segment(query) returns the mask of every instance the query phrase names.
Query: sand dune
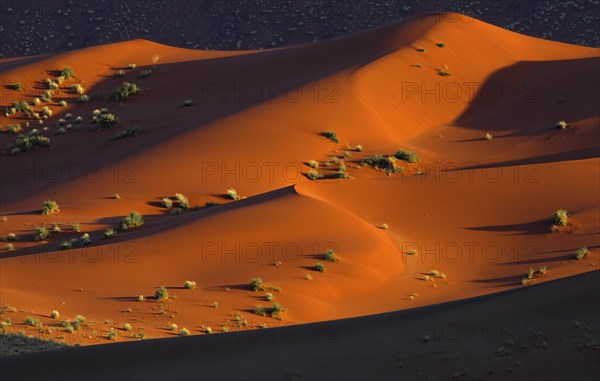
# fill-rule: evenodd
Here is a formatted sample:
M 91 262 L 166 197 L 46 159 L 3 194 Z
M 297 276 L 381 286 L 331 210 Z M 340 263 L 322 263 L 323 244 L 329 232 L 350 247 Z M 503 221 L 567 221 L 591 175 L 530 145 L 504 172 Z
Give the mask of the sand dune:
M 106 335 L 128 323 L 134 327 L 132 332 L 121 331 L 117 341 L 137 341 L 140 331 L 153 338 L 177 336 L 167 328 L 172 322 L 196 335 L 235 327 L 234 314 L 243 314 L 250 328 L 317 322 L 414 308 L 519 288 L 527 270 L 548 266 L 548 273 L 537 275 L 534 284 L 596 270 L 599 259 L 599 183 L 598 50 L 525 37 L 469 18 L 450 23 L 433 16 L 402 25 L 391 25 L 326 42 L 266 51 L 221 52 L 180 49 L 141 40 L 92 47 L 61 54 L 0 61 L 3 83 L 23 82 L 24 92 L 5 91 L 2 107 L 22 98 L 29 101 L 44 90 L 42 81 L 67 65 L 76 73 L 48 105 L 55 113 L 40 125 L 19 115 L 0 118 L 3 127 L 19 122 L 27 133 L 37 126 L 56 146 L 9 156 L 14 135 L 2 132 L 2 193 L 0 214 L 9 218 L 0 224 L 2 236 L 12 231 L 19 236 L 14 251 L 2 251 L 1 303 L 15 306 L 12 329 L 36 335 L 37 329 L 19 324 L 28 316 L 39 317 L 46 326 L 58 327 L 60 322 L 49 318 L 50 311 L 59 310 L 63 320 L 84 314 L 88 321 L 85 329 L 69 335 L 59 328 L 42 335 L 84 345 L 112 343 Z M 417 152 L 422 160 L 415 164 L 399 162 L 406 172 L 391 176 L 359 163 L 372 154 L 392 154 L 401 147 Z M 254 276 L 283 289 L 273 299 L 287 308 L 282 321 L 252 313 L 256 304 L 271 305 L 263 292 L 252 292 L 249 283 Z M 339 164 L 326 162 L 345 153 L 349 179 L 308 180 L 306 161 L 318 160 L 322 174 L 336 173 Z M 134 209 L 146 219 L 143 227 L 104 240 L 103 231 Z M 105 107 L 120 119 L 117 129 L 92 132 L 91 111 Z M 170 215 L 159 201 L 178 192 L 188 195 L 192 208 L 181 215 Z M 144 91 L 118 103 L 108 97 L 122 81 L 136 82 Z M 37 244 L 31 237 L 36 226 L 63 223 L 63 232 Z M 551 215 L 558 209 L 568 209 L 571 223 L 551 233 Z M 60 252 L 60 242 L 89 233 L 92 244 Z M 61 214 L 41 217 L 41 202 L 47 199 L 58 201 Z M 81 83 L 92 101 L 80 104 L 68 84 Z M 57 136 L 58 121 L 71 112 L 75 129 Z M 151 299 L 158 286 L 167 286 L 173 298 L 164 304 Z M 525 295 L 542 291 L 527 290 L 498 296 L 524 306 Z M 139 125 L 140 135 L 111 141 L 119 130 Z M 591 250 L 584 262 L 573 260 L 574 251 L 585 246 Z M 338 145 L 319 134 L 334 129 L 341 140 Z M 335 249 L 339 263 L 323 261 L 326 249 Z M 234 202 L 225 193 L 232 187 L 244 198 Z M 66 225 L 80 221 L 83 232 L 72 233 Z M 185 280 L 197 281 L 197 290 L 182 289 Z M 553 126 L 563 118 L 570 124 L 564 131 Z M 318 261 L 327 266 L 323 274 L 313 268 Z M 484 307 L 474 303 L 464 309 L 479 311 Z M 579 284 L 571 278 L 569 288 L 575 293 Z M 153 70 L 150 76 L 139 78 L 144 70 Z M 220 204 L 204 208 L 206 201 Z M 56 102 L 66 98 L 66 108 Z

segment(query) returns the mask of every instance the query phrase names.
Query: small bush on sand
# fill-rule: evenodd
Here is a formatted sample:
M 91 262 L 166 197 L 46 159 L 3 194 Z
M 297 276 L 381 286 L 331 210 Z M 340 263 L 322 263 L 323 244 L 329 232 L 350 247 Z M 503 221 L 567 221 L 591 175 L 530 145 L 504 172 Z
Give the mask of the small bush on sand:
M 113 341 L 117 339 L 118 338 L 118 334 L 115 330 L 114 328 L 110 328 L 109 332 L 107 336 L 108 339 Z
M 60 248 L 61 250 L 65 250 L 72 249 L 73 246 L 71 242 L 69 241 L 65 241 L 60 244 Z
M 23 87 L 21 83 L 15 83 L 7 85 L 7 88 L 14 91 L 22 91 Z
M 10 232 L 6 235 L 5 240 L 8 241 L 16 241 L 18 238 L 16 234 L 12 232 Z
M 108 129 L 115 128 L 118 124 L 118 119 L 114 114 L 110 113 L 104 113 L 106 114 L 102 114 L 98 117 L 96 117 L 97 125 L 96 130 L 98 131 L 102 131 Z
M 320 273 L 324 273 L 326 270 L 326 268 L 324 264 L 319 262 L 314 265 L 314 270 L 320 272 Z
M 252 278 L 250 284 L 253 290 L 254 291 L 258 291 L 263 289 L 263 282 L 261 278 Z
M 145 296 L 143 295 L 139 295 L 138 297 L 138 301 L 140 302 L 144 302 L 145 300 Z
M 276 303 L 273 303 L 270 314 L 271 314 L 271 317 L 276 318 L 280 320 L 283 320 L 281 314 L 287 310 L 287 309 L 279 304 L 280 303 L 274 302 Z
M 262 316 L 266 316 L 267 312 L 264 306 L 263 306 L 259 304 L 254 307 L 254 313 L 257 315 Z
M 339 258 L 336 255 L 335 251 L 328 249 L 325 254 L 324 259 L 326 261 L 335 262 L 339 262 Z
M 188 198 L 184 195 L 180 193 L 176 193 L 175 196 L 178 202 L 180 208 L 184 209 L 188 209 L 189 207 L 189 202 Z
M 568 123 L 564 120 L 560 120 L 562 121 L 557 122 L 555 126 L 555 127 L 559 129 L 563 129 L 563 130 L 567 128 L 568 127 Z
M 134 83 L 124 82 L 124 83 L 115 89 L 114 97 L 116 101 L 126 100 L 127 99 L 131 96 L 136 94 L 142 90 Z
M 67 66 L 63 68 L 60 73 L 60 77 L 62 77 L 66 80 L 68 80 L 72 78 L 76 78 L 76 77 L 71 67 Z
M 493 139 L 493 135 L 489 133 L 486 133 L 485 136 L 484 136 L 486 140 L 491 140 Z
M 309 170 L 307 173 L 307 177 L 311 180 L 317 180 L 321 177 L 319 174 L 318 170 Z
M 72 84 L 70 87 L 70 89 L 74 91 L 76 93 L 80 95 L 83 95 L 85 91 L 84 87 L 80 84 Z
M 24 324 L 27 326 L 36 326 L 41 324 L 41 322 L 39 319 L 31 317 L 32 316 L 27 316 L 24 321 Z
M 577 250 L 574 256 L 574 258 L 580 261 L 584 259 L 587 255 L 589 252 L 589 251 L 586 246 Z
M 111 227 L 107 227 L 104 232 L 103 235 L 105 239 L 114 238 L 115 234 L 116 236 L 116 231 Z
M 119 70 L 115 73 L 116 78 L 117 77 L 124 77 L 125 75 L 125 71 L 121 69 Z
M 361 161 L 361 165 L 368 165 L 374 167 L 374 168 L 385 172 L 389 175 L 395 174 L 403 171 L 402 167 L 399 167 L 396 162 L 396 158 L 389 156 L 378 155 L 370 156 Z
M 80 224 L 79 222 L 75 222 L 71 224 L 71 230 L 73 230 L 75 232 L 80 232 L 81 230 Z
M 265 296 L 265 300 L 270 301 L 274 300 L 273 299 L 273 294 L 271 293 L 266 293 Z
M 78 102 L 83 103 L 88 103 L 90 101 L 90 97 L 87 95 L 83 95 L 78 98 Z
M 34 240 L 37 241 L 42 241 L 47 239 L 50 235 L 50 234 L 46 228 L 47 227 L 41 226 L 39 227 L 37 227 L 35 232 L 34 235 Z
M 307 164 L 310 168 L 317 169 L 319 168 L 319 162 L 315 160 L 311 160 L 307 162 Z
M 241 200 L 240 199 L 240 197 L 237 192 L 234 188 L 229 188 L 231 189 L 227 189 L 227 193 L 229 197 L 235 201 Z
M 405 161 L 411 163 L 415 163 L 419 162 L 419 158 L 417 154 L 415 152 L 407 150 L 398 150 L 394 155 L 397 159 Z
M 54 310 L 53 310 L 50 315 L 51 318 L 54 319 L 59 319 L 60 317 L 60 315 L 58 311 Z
M 189 99 L 188 99 L 183 102 L 183 106 L 186 107 L 193 105 L 193 100 Z
M 179 328 L 177 324 L 173 323 L 171 323 L 168 327 L 169 330 L 172 331 L 177 331 Z
M 547 270 L 548 270 L 548 266 L 544 265 L 545 266 L 541 266 L 538 271 L 539 274 L 546 274 Z
M 339 144 L 339 139 L 336 132 L 332 130 L 329 130 L 321 134 L 330 140 L 334 142 Z
M 169 294 L 167 289 L 163 285 L 156 290 L 154 297 L 157 300 L 166 300 L 169 298 Z
M 195 283 L 197 282 L 193 281 L 186 280 L 184 283 L 184 288 L 187 289 L 191 290 L 192 289 L 196 289 L 197 284 Z
M 131 211 L 129 215 L 124 217 L 121 221 L 120 225 L 120 229 L 124 231 L 139 227 L 143 225 L 144 221 L 142 215 L 140 214 L 136 211 Z
M 132 328 L 131 324 L 127 323 L 125 323 L 122 328 L 125 331 L 131 331 L 132 329 Z
M 436 46 L 442 48 L 446 47 L 445 46 L 445 43 L 443 43 L 439 42 L 441 43 L 436 43 Z
M 182 328 L 179 333 L 181 337 L 182 336 L 188 336 L 190 335 L 190 331 L 186 328 Z
M 169 198 L 163 198 L 161 201 L 161 206 L 168 209 L 171 209 L 173 204 L 172 200 Z
M 136 68 L 138 66 L 134 63 L 130 63 L 127 65 L 127 69 L 132 70 Z
M 14 245 L 10 243 L 6 243 L 8 244 L 5 244 L 4 248 L 6 251 L 10 251 L 14 250 Z
M 561 226 L 566 226 L 568 222 L 568 214 L 567 210 L 563 209 L 558 209 L 552 216 L 552 221 L 554 225 Z

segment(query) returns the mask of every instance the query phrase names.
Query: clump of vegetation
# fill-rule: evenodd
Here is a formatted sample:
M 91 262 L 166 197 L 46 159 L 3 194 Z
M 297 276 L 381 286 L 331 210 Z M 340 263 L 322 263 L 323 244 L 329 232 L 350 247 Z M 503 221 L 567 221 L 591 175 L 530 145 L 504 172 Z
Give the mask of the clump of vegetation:
M 234 188 L 229 188 L 231 189 L 227 189 L 227 193 L 229 197 L 235 201 L 241 200 L 240 199 L 240 197 L 237 192 Z
M 574 258 L 578 260 L 579 261 L 583 260 L 587 255 L 589 252 L 589 251 L 586 246 L 582 248 L 579 248 L 576 252 L 574 256 Z
M 10 251 L 14 250 L 14 245 L 10 243 L 6 243 L 8 244 L 5 244 L 4 248 L 5 250 Z
M 558 209 L 552 216 L 552 221 L 554 225 L 561 226 L 566 226 L 568 222 L 568 214 L 567 210 L 563 209 Z
M 15 124 L 13 125 L 8 125 L 7 128 L 8 132 L 14 134 L 21 132 L 22 132 L 22 128 L 20 124 Z
M 548 270 L 548 266 L 544 265 L 545 266 L 541 266 L 538 271 L 539 274 L 546 274 L 547 270 Z
M 187 289 L 191 290 L 192 289 L 196 289 L 197 285 L 195 281 L 191 281 L 187 280 L 184 283 L 184 288 Z
M 317 180 L 322 177 L 321 176 L 318 171 L 319 170 L 309 170 L 307 173 L 307 177 L 311 180 Z
M 42 241 L 47 239 L 50 235 L 50 234 L 46 228 L 47 227 L 41 226 L 39 227 L 37 227 L 35 232 L 33 236 L 35 241 Z
M 120 77 L 121 77 L 125 76 L 125 71 L 121 69 L 120 69 L 115 73 L 115 76 Z
M 250 284 L 252 287 L 254 292 L 255 291 L 263 290 L 263 282 L 261 278 L 252 278 Z
M 23 87 L 21 83 L 15 83 L 7 85 L 7 88 L 14 91 L 18 91 L 18 92 L 22 91 Z
M 273 299 L 273 294 L 271 293 L 266 293 L 265 295 L 265 299 L 268 301 L 272 301 Z
M 168 327 L 169 330 L 172 331 L 177 331 L 178 329 L 178 325 L 174 323 L 171 323 Z
M 162 198 L 161 202 L 161 206 L 167 209 L 171 209 L 173 204 L 173 201 L 169 198 Z
M 60 244 L 60 249 L 63 250 L 67 250 L 72 249 L 73 246 L 71 242 L 69 241 L 65 241 Z
M 115 234 L 116 236 L 116 231 L 111 227 L 107 227 L 104 232 L 103 235 L 105 239 L 114 238 Z
M 276 303 L 273 303 L 271 311 L 271 317 L 276 318 L 279 320 L 283 320 L 281 314 L 287 310 L 287 309 L 279 304 L 280 303 L 274 302 Z
M 141 131 L 139 127 L 136 125 L 125 130 L 121 131 L 112 137 L 111 140 L 117 140 L 130 136 L 135 136 L 139 135 Z
M 395 174 L 403 171 L 403 168 L 398 166 L 394 157 L 390 156 L 385 156 L 379 154 L 366 158 L 361 161 L 361 165 L 368 165 L 385 172 L 389 175 Z
M 438 73 L 439 75 L 444 77 L 451 76 L 451 73 L 444 68 L 440 68 L 439 70 L 438 68 Z
M 49 138 L 39 135 L 34 135 L 29 136 L 20 134 L 15 138 L 13 145 L 13 150 L 11 150 L 11 154 L 14 155 L 23 152 L 30 151 L 39 147 L 51 147 L 51 141 Z
M 145 300 L 145 296 L 143 295 L 139 295 L 138 297 L 138 301 L 140 302 L 144 302 Z
M 71 67 L 67 66 L 61 70 L 59 78 L 60 76 L 66 80 L 68 80 L 72 78 L 76 78 L 76 77 Z
M 416 163 L 420 160 L 418 156 L 415 152 L 408 150 L 406 150 L 402 149 L 404 150 L 399 150 L 393 155 L 399 160 L 401 160 L 405 161 L 409 163 Z
M 424 48 L 416 48 L 416 51 L 421 52 L 426 52 L 426 49 Z
M 27 326 L 37 326 L 41 324 L 41 322 L 39 319 L 31 317 L 32 316 L 27 316 L 24 321 L 24 324 Z
M 555 127 L 559 129 L 563 129 L 563 130 L 567 128 L 568 127 L 568 123 L 564 120 L 560 120 L 560 121 L 556 123 Z
M 311 160 L 307 162 L 307 164 L 310 168 L 317 169 L 319 168 L 319 162 L 315 160 Z
M 58 311 L 54 310 L 53 310 L 50 315 L 51 318 L 54 319 L 59 319 L 60 317 L 60 313 Z
M 324 264 L 320 262 L 316 263 L 313 268 L 315 269 L 313 270 L 320 272 L 320 273 L 324 273 L 326 270 L 326 268 Z
M 176 193 L 175 195 L 175 199 L 176 198 L 180 208 L 184 209 L 188 209 L 189 207 L 189 202 L 188 198 L 184 195 L 180 193 Z
M 96 130 L 101 131 L 108 129 L 110 129 L 116 127 L 118 123 L 118 119 L 114 114 L 110 113 L 104 113 L 97 117 L 96 118 L 97 125 Z
M 134 63 L 130 63 L 127 65 L 127 69 L 132 70 L 136 68 L 138 66 Z
M 134 83 L 124 82 L 124 83 L 115 89 L 114 97 L 116 101 L 126 100 L 127 99 L 131 96 L 136 94 L 142 90 Z
M 339 139 L 336 132 L 332 130 L 329 130 L 321 134 L 330 140 L 334 142 L 339 144 Z
M 139 227 L 143 225 L 144 221 L 142 215 L 140 214 L 136 211 L 131 211 L 129 215 L 125 216 L 121 221 L 120 225 L 120 229 L 124 231 Z
M 114 328 L 110 328 L 109 332 L 107 336 L 108 339 L 113 341 L 117 339 L 118 335 Z
M 335 262 L 339 262 L 339 259 L 336 254 L 334 250 L 328 249 L 325 254 L 324 259 L 326 261 Z
M 188 99 L 183 102 L 183 106 L 186 107 L 193 105 L 193 100 L 189 99 Z
M 144 78 L 148 77 L 152 74 L 152 70 L 148 69 L 150 70 L 145 70 L 141 71 L 140 76 L 142 78 Z
M 436 43 L 436 46 L 442 48 L 446 47 L 445 46 L 445 43 L 439 42 L 441 43 Z
M 74 91 L 76 93 L 80 95 L 83 95 L 85 91 L 84 87 L 80 84 L 72 84 L 70 87 L 70 89 Z
M 83 103 L 88 103 L 90 101 L 90 97 L 87 95 L 83 95 L 78 98 L 78 102 Z
M 493 139 L 493 135 L 489 133 L 486 133 L 485 135 L 485 139 L 487 140 L 491 140 Z
M 384 223 L 380 226 L 382 227 L 380 228 L 385 230 L 389 228 L 389 225 L 386 223 Z
M 167 288 L 163 286 L 162 286 L 158 288 L 155 293 L 154 296 L 155 299 L 160 301 L 164 300 L 168 300 L 169 296 L 169 294 Z
M 75 232 L 80 232 L 81 230 L 80 224 L 79 222 L 75 222 L 71 224 L 71 230 L 73 230 Z
M 58 214 L 60 211 L 59 206 L 57 202 L 52 200 L 45 200 L 42 206 L 42 210 L 41 214 L 44 215 Z
M 259 304 L 255 306 L 254 311 L 255 314 L 261 316 L 266 316 L 267 312 L 264 306 L 263 306 Z
M 7 241 L 16 241 L 18 238 L 16 234 L 12 232 L 10 232 L 5 236 L 4 240 Z
M 190 331 L 186 328 L 182 328 L 179 333 L 181 337 L 182 336 L 188 336 L 190 335 Z
M 132 329 L 132 328 L 131 324 L 127 323 L 125 323 L 122 328 L 125 331 L 131 331 Z

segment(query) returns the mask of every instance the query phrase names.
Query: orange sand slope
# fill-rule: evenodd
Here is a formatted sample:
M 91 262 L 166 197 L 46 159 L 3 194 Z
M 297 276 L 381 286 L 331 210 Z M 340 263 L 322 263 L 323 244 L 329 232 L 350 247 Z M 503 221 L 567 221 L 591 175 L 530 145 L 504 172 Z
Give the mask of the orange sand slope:
M 1 234 L 16 233 L 15 251 L 2 251 L 0 296 L 3 304 L 16 306 L 9 329 L 82 344 L 112 343 L 107 337 L 110 328 L 119 332 L 118 341 L 178 335 L 167 327 L 173 323 L 196 334 L 239 328 L 306 323 L 410 308 L 518 288 L 528 270 L 548 266 L 548 272 L 536 275 L 533 284 L 595 270 L 599 259 L 599 71 L 599 50 L 534 39 L 467 18 L 438 15 L 317 44 L 260 52 L 206 52 L 174 48 L 140 40 L 89 48 L 57 55 L 0 61 L 3 83 L 23 82 L 24 92 L 4 91 L 3 107 L 23 98 L 30 101 L 46 89 L 41 81 L 69 65 L 77 76 L 65 82 L 52 101 L 32 108 L 50 107 L 54 114 L 41 124 L 20 114 L 0 118 L 3 127 L 19 122 L 27 134 L 34 128 L 52 139 L 53 149 L 44 148 L 9 156 L 14 135 L 3 133 L 1 213 L 9 218 L 0 224 Z M 402 147 L 418 152 L 421 160 L 415 164 L 399 162 L 406 172 L 390 176 L 359 163 L 373 154 L 392 154 Z M 252 292 L 249 283 L 254 276 L 283 289 L 273 299 L 287 308 L 282 321 L 252 313 L 256 303 L 270 308 L 264 292 Z M 103 240 L 103 231 L 134 209 L 144 215 L 145 226 Z M 308 180 L 306 161 L 319 160 L 321 174 L 336 173 L 343 152 L 350 179 Z M 117 129 L 92 132 L 91 110 L 107 108 L 120 119 Z M 180 191 L 199 209 L 172 216 L 159 201 Z M 144 91 L 117 103 L 108 97 L 122 81 L 136 82 Z M 86 316 L 84 329 L 70 333 L 48 315 L 56 309 L 63 319 Z M 34 243 L 32 235 L 37 226 L 62 223 L 62 233 Z M 551 214 L 561 208 L 569 211 L 569 224 L 551 233 Z M 60 243 L 88 233 L 91 243 L 60 252 Z M 46 198 L 59 202 L 61 214 L 41 217 L 40 206 Z M 313 269 L 329 248 L 335 250 L 340 262 L 326 262 L 324 274 Z M 92 100 L 81 104 L 68 85 L 82 83 Z M 163 284 L 175 298 L 163 303 L 151 299 L 156 289 Z M 137 125 L 142 129 L 140 135 L 111 141 L 117 132 Z M 72 128 L 58 136 L 59 120 L 70 112 Z M 571 260 L 576 249 L 587 246 L 591 251 L 583 261 Z M 27 327 L 20 323 L 28 316 L 40 319 L 43 327 Z M 341 141 L 338 145 L 319 134 L 335 129 Z M 225 195 L 228 188 L 235 188 L 244 199 L 234 202 Z M 141 72 L 152 68 L 152 56 L 159 57 L 150 76 L 140 78 Z M 197 281 L 197 290 L 182 288 L 185 280 Z M 67 226 L 80 221 L 81 233 L 75 233 Z M 567 130 L 553 128 L 562 119 L 568 122 Z M 222 204 L 203 209 L 207 201 Z M 194 100 L 190 107 L 181 106 L 186 99 Z M 124 77 L 114 76 L 123 67 Z M 133 330 L 121 330 L 127 322 Z
M 595 380 L 600 369 L 598 360 L 599 314 L 596 303 L 600 297 L 600 282 L 597 272 L 546 283 L 538 286 L 468 300 L 373 316 L 255 331 L 233 332 L 222 335 L 199 336 L 177 340 L 157 340 L 80 348 L 30 354 L 1 359 L 0 374 L 3 380 L 169 379 L 188 380 L 196 379 L 227 380 L 253 379 L 260 380 L 324 379 L 357 380 L 403 379 L 418 380 L 443 379 L 562 380 Z M 561 366 L 555 366 L 547 359 L 560 359 Z

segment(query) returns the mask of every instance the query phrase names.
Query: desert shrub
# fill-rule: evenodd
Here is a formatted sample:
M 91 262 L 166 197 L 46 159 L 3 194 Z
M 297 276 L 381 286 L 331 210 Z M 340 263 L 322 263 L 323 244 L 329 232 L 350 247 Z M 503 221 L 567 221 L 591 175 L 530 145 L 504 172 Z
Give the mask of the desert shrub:
M 72 249 L 73 246 L 71 242 L 69 241 L 65 241 L 60 244 L 60 249 L 63 250 L 67 250 Z
M 41 214 L 44 215 L 48 215 L 60 213 L 60 211 L 59 206 L 57 202 L 52 200 L 46 200 L 43 202 Z
M 22 127 L 19 125 L 21 124 L 16 124 L 12 125 L 8 125 L 7 128 L 8 132 L 14 134 L 21 132 L 22 132 Z
M 121 131 L 120 132 L 112 137 L 111 136 L 111 140 L 118 140 L 128 136 L 135 136 L 139 135 L 141 131 L 139 127 L 137 125 Z
M 116 340 L 118 336 L 118 334 L 115 330 L 114 328 L 110 328 L 109 332 L 107 336 L 108 339 L 111 340 Z
M 183 106 L 186 107 L 193 105 L 193 100 L 189 99 L 188 99 L 183 102 Z
M 141 91 L 141 89 L 134 83 L 124 82 L 124 83 L 115 89 L 114 97 L 116 101 L 125 100 Z
M 416 51 L 421 52 L 426 52 L 426 49 L 424 48 L 416 48 Z
M 66 80 L 68 80 L 72 78 L 76 78 L 76 77 L 71 67 L 67 66 L 61 70 L 60 75 L 59 77 L 63 77 Z
M 53 310 L 50 315 L 51 318 L 54 319 L 59 319 L 60 315 L 58 311 L 54 310 Z
M 14 245 L 10 243 L 6 243 L 8 244 L 5 244 L 4 248 L 5 250 L 10 251 L 14 250 Z
M 177 331 L 178 329 L 178 325 L 174 323 L 171 323 L 168 327 L 169 330 L 173 331 Z
M 150 76 L 152 74 L 152 70 L 143 70 L 142 72 L 141 70 L 140 76 L 141 78 L 145 78 Z
M 18 238 L 16 234 L 12 232 L 10 232 L 6 235 L 5 240 L 8 241 L 16 241 Z
M 120 229 L 124 231 L 142 226 L 144 223 L 143 216 L 136 211 L 131 211 L 129 215 L 125 216 L 121 221 L 120 225 Z
M 213 301 L 212 306 L 213 308 L 217 309 L 219 307 L 219 303 L 217 301 Z
M 441 48 L 444 48 L 445 47 L 445 43 L 443 43 L 439 42 L 441 43 L 436 43 L 436 47 L 437 46 Z
M 403 171 L 403 169 L 396 164 L 396 159 L 391 156 L 385 156 L 379 154 L 366 158 L 361 161 L 361 165 L 368 165 L 385 172 L 389 175 L 395 174 Z
M 112 238 L 116 235 L 116 231 L 111 227 L 107 227 L 104 232 L 103 234 L 105 239 Z
M 46 90 L 40 97 L 42 101 L 46 102 L 50 102 L 52 99 L 53 94 L 53 90 Z
M 179 333 L 181 337 L 182 336 L 188 336 L 190 335 L 190 331 L 186 328 L 182 328 Z
M 307 164 L 310 168 L 317 169 L 319 168 L 319 162 L 315 160 L 311 160 L 307 162 Z
M 486 140 L 491 140 L 493 139 L 493 135 L 489 133 L 486 133 L 485 136 L 484 136 Z
M 117 200 L 121 199 L 120 195 L 117 193 L 116 192 L 113 196 L 113 198 Z
M 139 295 L 138 297 L 138 301 L 141 302 L 145 301 L 145 296 L 143 295 Z
M 81 230 L 80 224 L 79 222 L 75 222 L 71 224 L 71 230 L 73 230 L 75 232 L 80 232 Z
M 24 324 L 27 326 L 36 326 L 41 324 L 41 322 L 39 319 L 31 317 L 32 316 L 27 316 L 24 321 Z
M 56 133 L 58 135 L 64 135 L 66 133 L 66 129 L 62 127 L 58 129 Z
M 589 251 L 586 246 L 582 248 L 579 248 L 576 252 L 574 256 L 574 258 L 580 261 L 584 259 L 587 255 L 589 252 Z
M 359 152 L 363 152 L 364 150 L 364 149 L 362 145 L 357 145 L 355 148 L 356 151 Z
M 196 285 L 197 286 L 195 281 L 191 281 L 187 280 L 184 283 L 184 288 L 187 289 L 196 289 Z
M 176 193 L 175 196 L 178 202 L 180 208 L 184 209 L 188 209 L 189 207 L 189 202 L 188 198 L 184 195 L 180 193 Z
M 321 177 L 319 174 L 318 170 L 309 170 L 307 173 L 307 177 L 311 180 L 317 180 Z
M 206 334 L 211 334 L 212 332 L 212 328 L 210 327 L 204 327 L 204 330 Z
M 84 94 L 85 95 L 83 95 L 78 98 L 78 102 L 83 103 L 88 103 L 90 101 L 90 97 L 89 96 Z
M 349 151 L 345 150 L 343 153 L 343 158 L 351 158 L 352 156 L 352 155 Z
M 384 230 L 389 228 L 389 225 L 387 223 L 383 223 L 381 226 L 382 230 L 383 228 Z
M 84 87 L 80 84 L 72 84 L 70 87 L 70 89 L 74 91 L 76 93 L 80 95 L 83 95 L 85 91 Z
M 44 81 L 48 89 L 46 90 L 56 90 L 59 88 L 59 84 L 51 79 L 47 78 Z
M 334 262 L 338 262 L 339 260 L 339 259 L 336 255 L 335 251 L 330 249 L 328 249 L 325 254 L 324 256 L 324 260 L 327 261 Z
M 161 206 L 168 209 L 171 209 L 173 204 L 172 200 L 169 198 L 162 198 L 161 202 Z
M 274 302 L 276 303 L 273 303 L 270 314 L 271 314 L 271 317 L 276 318 L 280 320 L 282 320 L 282 318 L 281 313 L 285 312 L 287 309 L 279 304 L 280 303 Z
M 324 273 L 326 269 L 325 265 L 322 263 L 319 262 L 315 264 L 313 268 L 315 269 L 313 270 L 320 272 L 320 273 Z
M 539 274 L 546 274 L 547 270 L 548 270 L 548 266 L 544 265 L 543 267 L 542 265 L 538 271 Z
M 350 178 L 350 177 L 347 172 L 347 170 L 345 164 L 342 160 L 340 160 L 337 172 L 332 176 L 335 178 Z
M 18 102 L 14 102 L 13 107 L 17 112 L 30 113 L 32 112 L 32 110 L 28 102 L 26 101 L 16 101 Z
M 52 233 L 57 234 L 61 233 L 61 229 L 59 224 L 58 223 L 55 223 L 51 224 L 51 229 L 50 229 Z
M 14 91 L 18 91 L 19 92 L 23 90 L 23 87 L 21 83 L 15 83 L 7 85 L 7 88 Z
M 167 288 L 163 286 L 160 286 L 156 291 L 154 295 L 154 298 L 157 300 L 166 300 L 169 298 L 169 294 Z
M 125 71 L 121 69 L 119 70 L 115 73 L 115 76 L 120 77 L 126 76 L 125 75 Z
M 568 222 L 568 214 L 567 210 L 563 209 L 558 209 L 552 216 L 552 221 L 554 225 L 561 226 L 566 226 Z
M 560 120 L 562 121 L 557 122 L 555 126 L 557 128 L 562 129 L 566 129 L 568 126 L 567 122 L 564 120 Z
M 184 209 L 178 207 L 178 208 L 173 209 L 170 211 L 170 215 L 180 215 L 184 213 Z
M 84 233 L 80 239 L 80 242 L 84 245 L 88 245 L 92 243 L 92 242 L 88 233 Z
M 105 113 L 96 118 L 97 122 L 97 125 L 96 130 L 100 130 L 100 131 L 113 128 L 117 126 L 118 122 L 118 119 L 114 114 L 110 113 Z
M 127 323 L 125 323 L 122 328 L 122 330 L 127 331 L 131 331 L 132 329 L 132 328 L 131 324 Z
M 136 68 L 138 66 L 134 63 L 130 63 L 127 65 L 127 69 L 128 69 L 132 70 Z
M 41 115 L 44 117 L 48 117 L 52 116 L 53 113 L 51 109 L 48 108 L 50 107 L 44 106 L 40 112 L 40 116 Z
M 33 236 L 35 241 L 41 241 L 47 239 L 50 235 L 50 234 L 46 228 L 47 227 L 41 226 L 39 227 L 37 227 L 35 231 Z
M 443 68 L 439 69 L 438 70 L 438 75 L 445 77 L 450 76 L 451 76 L 451 73 L 445 69 Z
M 321 134 L 330 140 L 336 143 L 339 143 L 339 139 L 336 132 L 332 130 L 329 130 Z
M 265 307 L 259 304 L 254 307 L 254 313 L 257 315 L 261 316 L 265 316 L 267 315 L 267 311 L 266 311 Z
M 419 158 L 417 154 L 415 152 L 407 150 L 398 150 L 394 155 L 396 159 L 402 160 L 411 163 L 415 163 L 419 162 Z
M 252 286 L 253 291 L 256 291 L 263 290 L 263 282 L 261 278 L 252 278 L 250 282 L 251 288 Z
M 272 301 L 273 299 L 273 294 L 271 293 L 266 293 L 265 295 L 265 299 L 268 301 Z
M 227 189 L 227 193 L 229 197 L 235 201 L 241 200 L 240 199 L 240 197 L 237 192 L 234 188 L 229 188 L 231 189 Z
M 75 118 L 75 122 L 78 123 L 78 124 L 83 122 L 83 118 L 80 116 L 79 116 Z

